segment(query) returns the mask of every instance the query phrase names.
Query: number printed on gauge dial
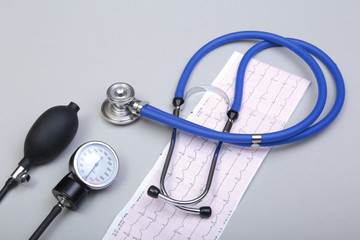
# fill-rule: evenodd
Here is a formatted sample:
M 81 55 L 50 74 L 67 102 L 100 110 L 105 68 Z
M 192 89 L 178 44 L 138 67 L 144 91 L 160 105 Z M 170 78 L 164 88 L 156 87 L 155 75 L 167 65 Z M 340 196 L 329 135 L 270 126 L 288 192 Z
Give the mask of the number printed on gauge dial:
M 73 159 L 70 163 L 70 168 L 74 171 L 78 178 L 90 188 L 93 189 L 102 189 L 107 187 L 113 182 L 117 175 L 119 167 L 119 161 L 117 156 L 115 152 L 111 147 L 104 143 L 100 142 L 90 142 L 81 146 L 76 152 Z

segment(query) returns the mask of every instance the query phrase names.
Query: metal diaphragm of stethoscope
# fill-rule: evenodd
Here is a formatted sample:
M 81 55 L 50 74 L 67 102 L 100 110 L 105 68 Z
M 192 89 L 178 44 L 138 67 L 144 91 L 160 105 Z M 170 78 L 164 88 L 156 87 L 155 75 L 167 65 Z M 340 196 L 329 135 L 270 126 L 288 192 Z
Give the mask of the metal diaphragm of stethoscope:
M 101 110 L 104 117 L 108 122 L 118 125 L 125 125 L 134 121 L 141 116 L 160 122 L 173 128 L 170 146 L 160 179 L 160 188 L 152 186 L 148 189 L 148 196 L 155 198 L 160 198 L 187 212 L 198 214 L 205 219 L 211 216 L 210 206 L 196 207 L 189 207 L 201 202 L 206 196 L 209 191 L 214 174 L 217 158 L 223 142 L 247 147 L 255 144 L 261 146 L 275 146 L 295 142 L 309 137 L 319 132 L 328 126 L 337 116 L 341 110 L 345 96 L 345 88 L 342 76 L 337 66 L 330 57 L 318 48 L 311 44 L 297 39 L 285 38 L 271 33 L 255 31 L 245 31 L 228 34 L 217 38 L 208 43 L 195 53 L 186 66 L 181 76 L 172 102 L 174 107 L 172 115 L 152 106 L 147 102 L 135 99 L 135 90 L 127 83 L 115 83 L 107 90 L 107 99 L 103 104 Z M 316 78 L 318 90 L 318 96 L 315 106 L 309 115 L 296 125 L 277 132 L 258 134 L 238 134 L 230 133 L 231 127 L 238 117 L 241 106 L 244 79 L 246 67 L 253 56 L 266 48 L 283 46 L 294 52 L 308 64 Z M 236 78 L 235 95 L 231 108 L 227 113 L 228 119 L 222 132 L 215 131 L 188 121 L 179 117 L 181 106 L 184 102 L 184 93 L 187 82 L 196 64 L 208 53 L 218 47 L 231 42 L 242 40 L 255 40 L 262 40 L 248 50 L 243 57 L 239 66 Z M 164 182 L 176 141 L 176 134 L 178 129 L 199 136 L 219 141 L 216 147 L 204 191 L 197 198 L 189 200 L 180 200 L 172 198 L 166 191 Z M 336 97 L 332 108 L 323 118 L 319 118 L 324 109 L 327 96 L 327 88 L 325 78 L 322 70 L 314 57 L 321 61 L 332 74 L 336 88 Z
M 89 194 L 91 190 L 100 190 L 108 187 L 113 183 L 118 173 L 119 167 L 119 160 L 114 150 L 108 145 L 102 142 L 96 141 L 92 141 L 82 145 L 75 151 L 70 160 L 69 166 L 70 172 L 53 188 L 52 193 L 59 202 L 55 205 L 49 214 L 40 225 L 30 238 L 30 240 L 34 240 L 39 239 L 42 234 L 51 223 L 58 215 L 64 207 L 66 207 L 72 210 L 76 210 L 83 199 Z

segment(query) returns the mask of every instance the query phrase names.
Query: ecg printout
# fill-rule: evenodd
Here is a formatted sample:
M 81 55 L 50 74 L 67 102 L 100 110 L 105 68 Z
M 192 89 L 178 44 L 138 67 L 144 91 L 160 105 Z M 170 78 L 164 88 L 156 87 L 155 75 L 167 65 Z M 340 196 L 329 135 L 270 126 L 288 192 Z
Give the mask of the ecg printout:
M 263 160 L 269 151 L 270 147 L 250 147 L 246 148 L 227 144 L 223 144 L 218 160 L 212 185 L 207 197 L 197 206 L 211 206 L 213 215 L 208 219 L 202 219 L 197 215 L 188 214 L 161 200 L 147 196 L 147 190 L 149 186 L 154 185 L 158 186 L 162 168 L 169 144 L 164 150 L 154 166 L 128 203 L 117 216 L 105 235 L 103 240 L 178 239 L 219 239 L 226 225 Z M 295 109 L 310 83 L 309 81 L 253 59 L 248 66 L 245 79 L 242 108 L 231 132 L 235 133 L 263 133 L 276 131 L 282 129 Z M 169 194 L 173 197 L 186 200 L 196 198 L 204 189 L 213 154 L 217 142 L 181 132 L 178 136 L 167 176 L 165 185 Z M 227 106 L 224 99 L 213 93 L 207 91 L 187 119 L 201 125 L 221 131 L 227 119 L 226 112 Z M 229 97 L 233 100 L 236 71 L 243 54 L 235 52 L 212 84 L 226 92 Z

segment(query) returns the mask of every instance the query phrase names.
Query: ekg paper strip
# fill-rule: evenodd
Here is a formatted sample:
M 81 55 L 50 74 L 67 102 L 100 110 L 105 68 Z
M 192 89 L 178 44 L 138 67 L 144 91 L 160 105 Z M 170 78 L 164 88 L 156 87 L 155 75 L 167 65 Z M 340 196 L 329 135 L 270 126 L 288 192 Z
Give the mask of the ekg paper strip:
M 219 239 L 227 223 L 234 212 L 240 200 L 270 148 L 262 148 L 256 147 L 246 148 L 228 144 L 224 144 L 219 156 L 214 178 L 210 191 L 205 199 L 199 206 L 212 206 L 212 216 L 208 219 L 202 219 L 197 215 L 188 214 L 159 199 L 153 199 L 146 195 L 147 190 L 150 185 L 158 186 L 162 168 L 167 153 L 168 145 L 158 159 L 154 167 L 146 177 L 129 202 L 116 217 L 102 240 L 175 239 Z M 239 116 L 232 129 L 232 133 L 263 133 L 276 131 L 282 129 L 295 109 L 310 83 L 309 81 L 256 60 L 251 60 L 246 73 L 242 107 Z M 169 194 L 173 197 L 186 200 L 195 198 L 203 191 L 213 155 L 217 142 L 185 133 L 179 133 L 165 184 Z M 221 131 L 227 119 L 226 112 L 227 105 L 223 99 L 217 95 L 207 92 L 187 119 L 201 125 Z M 226 92 L 229 97 L 233 100 L 236 71 L 243 54 L 235 52 L 212 84 Z

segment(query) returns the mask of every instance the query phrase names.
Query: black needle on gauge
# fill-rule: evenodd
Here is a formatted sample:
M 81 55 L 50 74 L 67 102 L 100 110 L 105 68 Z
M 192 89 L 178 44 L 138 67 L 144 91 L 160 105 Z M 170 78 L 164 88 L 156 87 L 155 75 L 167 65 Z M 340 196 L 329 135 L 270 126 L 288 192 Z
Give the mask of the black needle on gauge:
M 104 157 L 100 157 L 100 158 L 96 163 L 89 173 L 85 178 L 86 181 L 89 176 L 99 164 L 99 163 L 103 158 Z

